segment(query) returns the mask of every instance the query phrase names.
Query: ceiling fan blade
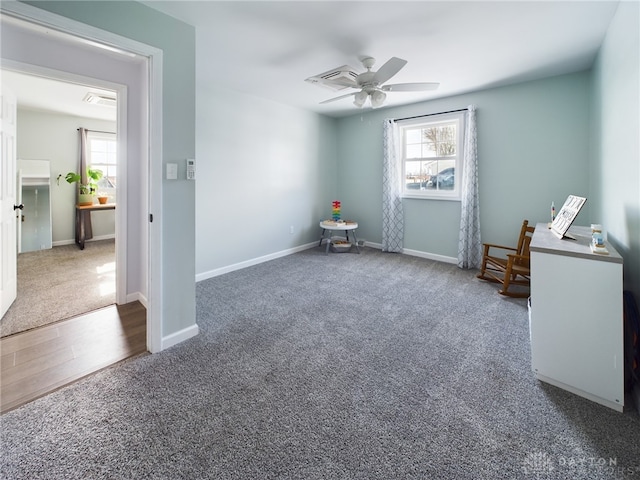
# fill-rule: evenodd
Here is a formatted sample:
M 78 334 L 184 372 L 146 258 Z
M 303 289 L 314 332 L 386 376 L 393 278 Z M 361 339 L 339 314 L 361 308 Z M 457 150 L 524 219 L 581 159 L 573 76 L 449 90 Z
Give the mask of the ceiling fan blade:
M 401 70 L 407 63 L 407 61 L 396 57 L 393 57 L 383 65 L 382 65 L 374 75 L 373 80 L 379 84 L 383 84 Z
M 425 91 L 438 89 L 439 83 L 435 82 L 424 82 L 422 83 L 410 83 L 396 84 L 386 85 L 382 87 L 382 90 L 387 91 L 396 91 L 400 92 L 403 91 L 407 92 L 416 91 Z
M 320 102 L 320 104 L 324 104 L 332 102 L 345 98 L 352 96 L 359 92 L 354 92 L 348 94 L 336 97 Z

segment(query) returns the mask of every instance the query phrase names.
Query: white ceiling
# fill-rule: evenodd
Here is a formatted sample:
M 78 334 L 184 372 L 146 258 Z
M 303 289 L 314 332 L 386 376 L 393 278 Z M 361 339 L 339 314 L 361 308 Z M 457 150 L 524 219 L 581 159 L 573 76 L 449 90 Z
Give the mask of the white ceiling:
M 584 70 L 591 66 L 617 6 L 618 1 L 409 1 L 218 1 L 142 1 L 142 3 L 197 27 L 197 81 L 199 85 L 223 87 L 332 116 L 350 115 L 358 111 L 350 98 L 322 105 L 318 102 L 353 91 L 348 89 L 336 92 L 305 82 L 306 78 L 346 64 L 364 72 L 359 59 L 367 55 L 377 58 L 374 71 L 394 55 L 409 63 L 387 83 L 440 82 L 440 87 L 434 92 L 389 92 L 385 106 L 391 106 L 438 98 L 491 87 Z M 115 110 L 81 103 L 88 89 L 34 77 L 25 78 L 16 73 L 3 71 L 2 81 L 17 91 L 20 105 L 27 108 L 47 109 L 96 118 L 115 119 Z
M 440 88 L 434 92 L 405 93 L 401 92 L 388 93 L 386 105 L 410 103 L 496 86 L 584 70 L 592 65 L 618 3 L 614 1 L 362 1 L 151 1 L 142 3 L 197 27 L 197 82 L 209 86 L 218 85 L 329 115 L 339 116 L 358 112 L 350 98 L 322 105 L 318 102 L 353 90 L 334 92 L 303 81 L 307 78 L 345 64 L 362 69 L 358 57 L 371 56 L 377 59 L 374 71 L 394 55 L 409 62 L 389 83 L 440 82 Z
M 116 121 L 117 111 L 115 107 L 90 104 L 82 101 L 88 93 L 116 97 L 116 92 L 104 88 L 104 82 L 95 82 L 103 84 L 103 88 L 95 86 L 90 79 L 81 78 L 64 72 L 53 72 L 41 67 L 15 64 L 6 60 L 1 63 L 0 80 L 3 88 L 7 87 L 17 96 L 18 106 L 22 109 L 53 112 L 80 117 L 112 121 Z M 4 13 L 0 18 L 0 30 L 3 34 L 3 40 L 10 46 L 25 33 L 44 42 L 52 42 L 71 45 L 74 51 L 84 50 L 104 56 L 116 57 L 120 61 L 139 63 L 144 62 L 141 57 L 99 44 L 90 40 L 82 39 L 48 27 L 25 21 Z M 35 73 L 27 74 L 19 71 L 25 69 Z M 57 79 L 49 78 L 55 75 Z
M 38 76 L 28 75 L 7 70 L 2 70 L 1 75 L 2 84 L 8 86 L 16 95 L 19 108 L 38 111 L 47 111 L 85 118 L 92 118 L 116 122 L 116 108 L 107 106 L 89 104 L 82 101 L 87 93 L 107 94 L 112 97 L 116 96 L 115 92 L 84 85 L 79 85 L 45 78 Z

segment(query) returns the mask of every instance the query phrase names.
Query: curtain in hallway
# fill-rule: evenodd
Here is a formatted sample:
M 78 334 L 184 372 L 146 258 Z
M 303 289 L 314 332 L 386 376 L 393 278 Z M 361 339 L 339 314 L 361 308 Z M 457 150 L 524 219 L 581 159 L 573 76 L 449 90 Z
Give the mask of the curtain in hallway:
M 467 114 L 464 141 L 464 153 L 461 183 L 461 215 L 458 250 L 458 266 L 465 269 L 480 268 L 482 260 L 482 246 L 480 232 L 479 197 L 478 188 L 477 145 L 476 110 L 475 105 L 469 105 Z
M 87 171 L 88 150 L 87 129 L 83 128 L 79 128 L 78 130 L 80 137 L 79 168 L 79 172 L 81 176 L 81 183 L 86 185 L 88 180 Z M 86 211 L 78 218 L 82 219 L 76 221 L 84 221 L 85 240 L 92 239 L 92 232 L 91 211 Z M 79 188 L 76 192 L 76 204 L 78 199 L 77 196 L 79 192 Z M 79 231 L 79 225 L 76 225 L 76 232 Z
M 400 147 L 399 128 L 393 119 L 385 119 L 383 126 L 383 196 L 382 209 L 383 213 L 382 238 L 382 251 L 399 253 L 403 252 L 403 236 L 404 224 L 401 194 L 402 186 L 402 175 L 400 157 Z

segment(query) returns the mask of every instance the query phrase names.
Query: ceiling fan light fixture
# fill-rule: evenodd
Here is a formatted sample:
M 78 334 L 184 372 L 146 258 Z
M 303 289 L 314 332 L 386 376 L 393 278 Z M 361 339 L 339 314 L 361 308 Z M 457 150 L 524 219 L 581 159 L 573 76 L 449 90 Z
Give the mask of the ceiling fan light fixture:
M 375 108 L 382 106 L 386 98 L 386 94 L 379 90 L 377 90 L 371 94 L 371 99 L 372 107 Z
M 358 108 L 362 108 L 367 99 L 368 95 L 366 91 L 361 91 L 354 95 L 354 105 L 358 107 Z
M 307 82 L 325 85 L 335 89 L 349 88 L 358 89 L 359 91 L 321 101 L 320 104 L 324 104 L 347 98 L 353 97 L 353 104 L 359 108 L 363 108 L 369 96 L 372 108 L 382 107 L 386 99 L 386 91 L 408 92 L 434 90 L 439 84 L 434 82 L 390 84 L 385 83 L 395 75 L 406 65 L 407 61 L 397 57 L 392 57 L 376 71 L 371 70 L 376 60 L 372 57 L 361 58 L 362 65 L 366 68 L 366 72 L 356 74 L 351 68 L 346 65 L 317 76 L 308 78 Z

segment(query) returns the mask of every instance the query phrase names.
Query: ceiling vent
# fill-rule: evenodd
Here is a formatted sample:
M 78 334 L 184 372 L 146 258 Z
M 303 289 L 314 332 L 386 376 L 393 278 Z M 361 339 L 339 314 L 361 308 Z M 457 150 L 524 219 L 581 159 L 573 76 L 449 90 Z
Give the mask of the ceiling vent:
M 346 65 L 308 78 L 304 81 L 328 88 L 335 91 L 350 87 L 352 87 L 358 76 L 358 74 L 354 68 Z M 345 80 L 344 85 L 340 85 L 340 80 Z M 327 82 L 329 79 L 331 82 Z
M 111 95 L 105 94 L 99 94 L 90 92 L 84 97 L 83 101 L 90 104 L 97 105 L 113 107 L 117 107 L 117 102 L 116 97 Z

